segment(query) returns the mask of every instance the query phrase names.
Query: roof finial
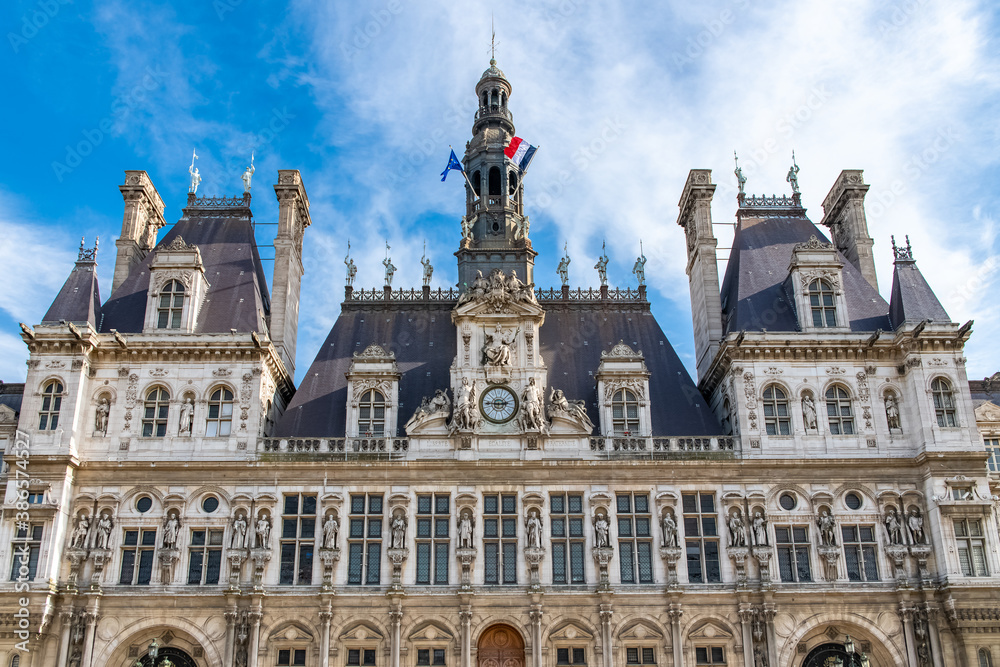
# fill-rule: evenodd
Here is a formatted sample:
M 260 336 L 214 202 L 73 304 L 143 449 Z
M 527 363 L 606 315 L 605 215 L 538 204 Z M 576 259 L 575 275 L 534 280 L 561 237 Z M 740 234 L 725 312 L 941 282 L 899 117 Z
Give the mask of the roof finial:
M 495 48 L 496 44 L 495 35 L 495 25 L 494 16 L 491 11 L 491 57 L 490 64 L 494 66 L 496 65 L 495 54 Z
M 800 194 L 800 191 L 797 176 L 800 167 L 796 164 L 794 150 L 792 152 L 792 165 L 790 168 L 786 177 L 786 181 L 790 183 L 792 188 L 793 196 Z
M 906 244 L 905 248 L 897 245 L 893 234 L 891 240 L 894 258 L 895 261 L 912 261 L 914 260 L 911 246 L 908 235 L 905 236 Z
M 738 191 L 739 189 L 738 199 L 744 195 L 745 189 L 745 185 L 747 180 L 738 164 L 738 155 L 734 149 L 734 156 L 736 167 L 734 172 L 738 181 Z

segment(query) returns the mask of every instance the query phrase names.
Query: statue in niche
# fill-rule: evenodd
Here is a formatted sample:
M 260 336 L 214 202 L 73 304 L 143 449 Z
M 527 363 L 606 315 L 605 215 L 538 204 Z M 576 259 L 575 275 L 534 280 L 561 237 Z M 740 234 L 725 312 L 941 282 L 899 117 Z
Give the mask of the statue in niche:
M 520 330 L 519 328 L 512 332 L 503 330 L 500 324 L 496 324 L 494 332 L 485 332 L 485 343 L 483 352 L 484 356 L 484 364 L 491 366 L 502 366 L 506 367 L 511 365 L 512 347 L 513 342 Z
M 99 433 L 104 437 L 107 433 L 108 425 L 109 421 L 110 405 L 107 397 L 102 396 L 96 409 L 95 426 L 95 431 Z
M 595 525 L 595 547 L 599 548 L 610 547 L 609 536 L 609 523 L 605 514 L 600 512 L 595 518 L 594 527 Z
M 521 395 L 522 403 L 522 425 L 524 429 L 543 429 L 545 426 L 542 416 L 543 395 L 536 383 L 535 378 L 531 377 Z
M 462 238 L 460 242 L 464 245 L 471 244 L 474 240 L 471 223 L 466 216 L 462 216 L 461 221 Z
M 602 253 L 594 267 L 598 271 L 600 283 L 601 286 L 607 286 L 607 280 L 606 269 L 609 262 L 609 259 L 606 254 L 605 245 L 602 245 Z
M 261 549 L 268 549 L 271 529 L 271 525 L 267 515 L 261 513 L 256 523 L 255 529 L 256 537 L 256 548 Z
M 182 436 L 190 436 L 192 431 L 192 418 L 194 406 L 191 398 L 189 395 L 185 400 L 180 409 L 179 426 L 178 433 Z
M 239 513 L 234 518 L 232 524 L 232 533 L 230 547 L 234 549 L 242 549 L 246 547 L 246 536 L 248 527 L 248 523 L 245 514 Z
M 180 526 L 177 512 L 175 511 L 170 513 L 164 524 L 162 546 L 166 549 L 175 549 Z
M 894 507 L 889 507 L 886 511 L 883 521 L 886 529 L 890 545 L 904 545 L 902 526 L 898 513 Z
M 474 527 L 471 513 L 467 510 L 462 512 L 458 524 L 459 548 L 468 549 L 474 548 L 473 542 L 474 536 Z
M 594 425 L 587 414 L 584 400 L 569 401 L 565 396 L 562 390 L 552 388 L 549 398 L 550 403 L 549 410 L 550 417 L 554 414 L 559 414 L 579 423 L 581 427 L 589 433 L 593 431 Z
M 671 512 L 667 511 L 663 515 L 661 519 L 661 527 L 662 533 L 661 542 L 663 547 L 678 547 L 677 524 Z
M 81 514 L 74 529 L 71 540 L 71 546 L 82 549 L 87 547 L 87 539 L 89 535 L 91 524 L 91 520 L 89 516 L 85 514 Z
M 333 549 L 337 548 L 339 532 L 339 523 L 333 513 L 330 513 L 323 525 L 323 547 L 327 549 Z
M 753 524 L 753 530 L 755 545 L 758 546 L 766 546 L 770 543 L 768 542 L 767 523 L 767 519 L 762 510 L 758 510 L 754 513 Z
M 537 510 L 532 509 L 526 521 L 527 546 L 530 548 L 541 548 L 541 543 L 542 523 Z
M 817 430 L 817 413 L 814 401 L 810 394 L 805 394 L 802 399 L 802 404 L 803 422 L 806 430 Z
M 918 509 L 914 507 L 910 509 L 907 519 L 907 525 L 910 535 L 911 543 L 917 545 L 921 545 L 925 544 L 924 522 L 923 518 Z
M 478 424 L 476 400 L 477 401 L 475 385 L 470 383 L 468 378 L 462 378 L 462 385 L 458 388 L 455 399 L 455 406 L 454 413 L 450 428 L 451 432 L 458 430 L 473 430 Z
M 109 514 L 103 512 L 97 522 L 97 527 L 94 543 L 94 548 L 107 550 L 109 548 L 111 532 L 113 528 L 113 522 Z
M 885 396 L 885 408 L 888 427 L 891 429 L 900 430 L 900 414 L 897 399 L 893 393 L 887 393 Z
M 729 547 L 747 547 L 747 535 L 746 524 L 739 510 L 737 510 L 730 515 L 728 522 L 729 534 Z
M 568 267 L 571 261 L 570 257 L 568 255 L 568 243 L 564 248 L 564 256 L 561 258 L 557 268 L 557 272 L 561 280 L 562 285 L 564 286 L 568 285 Z
M 397 513 L 393 518 L 391 524 L 392 549 L 401 549 L 405 548 L 405 533 L 407 522 L 405 515 L 402 513 Z
M 828 509 L 824 509 L 821 514 L 817 522 L 819 529 L 821 546 L 836 546 L 836 523 L 835 519 Z
M 754 663 L 754 667 L 767 667 L 767 661 L 765 655 L 764 648 L 758 643 L 754 648 L 753 655 Z

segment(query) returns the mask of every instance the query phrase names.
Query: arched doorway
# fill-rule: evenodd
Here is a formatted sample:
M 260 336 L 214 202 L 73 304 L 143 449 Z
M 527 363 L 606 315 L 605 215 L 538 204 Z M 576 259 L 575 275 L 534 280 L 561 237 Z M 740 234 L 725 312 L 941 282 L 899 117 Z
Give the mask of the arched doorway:
M 478 643 L 477 660 L 477 667 L 525 667 L 524 642 L 519 632 L 510 626 L 501 624 L 492 626 L 481 635 Z
M 137 663 L 129 663 L 129 667 L 135 664 L 145 667 L 162 667 L 165 659 L 169 659 L 173 667 L 199 667 L 192 657 L 184 651 L 180 649 L 172 647 L 160 647 L 155 665 L 147 654 L 138 659 Z
M 846 653 L 842 644 L 832 643 L 826 643 L 816 647 L 809 652 L 803 664 L 803 667 L 861 667 L 860 653 L 850 654 Z

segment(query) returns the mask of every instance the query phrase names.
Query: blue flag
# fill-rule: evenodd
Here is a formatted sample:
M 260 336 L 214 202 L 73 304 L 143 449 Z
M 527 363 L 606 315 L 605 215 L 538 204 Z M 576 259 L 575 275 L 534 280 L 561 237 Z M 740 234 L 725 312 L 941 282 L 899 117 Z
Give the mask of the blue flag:
M 442 173 L 442 182 L 444 182 L 450 170 L 457 170 L 461 172 L 464 172 L 462 165 L 458 159 L 453 149 L 452 149 L 447 167 Z

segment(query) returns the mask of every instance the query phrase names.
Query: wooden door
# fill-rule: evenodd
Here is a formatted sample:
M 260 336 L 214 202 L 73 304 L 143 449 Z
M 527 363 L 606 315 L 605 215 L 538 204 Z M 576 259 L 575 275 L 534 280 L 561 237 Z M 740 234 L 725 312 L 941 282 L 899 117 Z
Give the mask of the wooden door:
M 477 660 L 478 667 L 525 667 L 524 642 L 519 633 L 512 626 L 498 625 L 485 630 L 478 643 Z

